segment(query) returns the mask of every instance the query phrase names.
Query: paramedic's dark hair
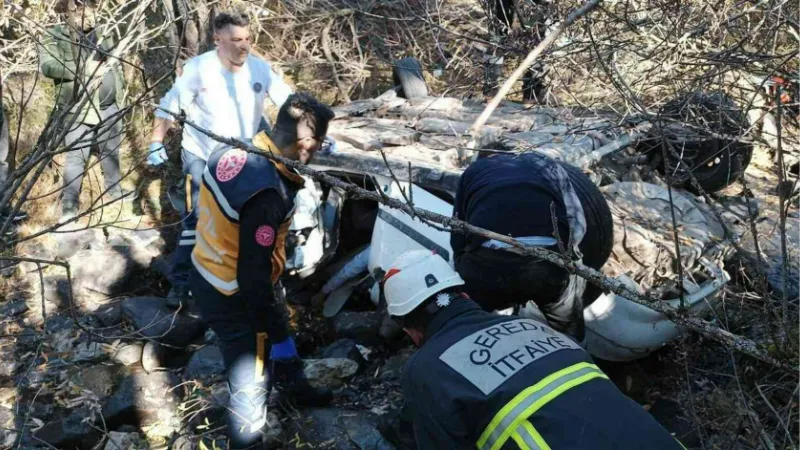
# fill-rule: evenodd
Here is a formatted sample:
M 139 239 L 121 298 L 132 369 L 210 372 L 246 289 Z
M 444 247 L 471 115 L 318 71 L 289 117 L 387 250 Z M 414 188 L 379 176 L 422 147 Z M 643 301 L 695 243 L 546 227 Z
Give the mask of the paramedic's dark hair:
M 250 22 L 249 18 L 243 13 L 236 11 L 229 12 L 224 12 L 215 16 L 213 20 L 213 30 L 216 32 L 230 25 L 241 27 L 245 27 L 249 26 Z
M 279 139 L 289 142 L 293 142 L 297 140 L 297 125 L 301 123 L 305 124 L 308 128 L 314 130 L 314 136 L 321 141 L 327 135 L 328 124 L 335 116 L 334 112 L 326 105 L 320 102 L 308 93 L 295 93 L 290 96 L 282 106 L 279 111 L 275 124 L 273 132 L 273 136 L 277 138 L 281 135 Z

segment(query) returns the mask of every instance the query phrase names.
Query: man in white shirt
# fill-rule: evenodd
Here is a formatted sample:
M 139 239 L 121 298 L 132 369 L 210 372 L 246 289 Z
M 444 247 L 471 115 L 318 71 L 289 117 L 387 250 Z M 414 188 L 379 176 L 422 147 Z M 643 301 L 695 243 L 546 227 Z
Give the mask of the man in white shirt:
M 188 60 L 172 88 L 161 100 L 155 118 L 148 159 L 150 165 L 159 166 L 168 160 L 163 140 L 175 117 L 165 111 L 176 113 L 183 111 L 191 122 L 218 135 L 234 138 L 249 142 L 257 132 L 263 119 L 264 100 L 268 97 L 279 108 L 293 91 L 266 61 L 250 54 L 249 18 L 238 13 L 221 13 L 214 18 L 214 40 L 217 48 Z M 189 212 L 183 222 L 183 227 L 170 271 L 172 287 L 167 298 L 167 304 L 175 308 L 188 298 L 188 277 L 191 266 L 190 256 L 195 242 L 196 216 L 194 212 L 204 169 L 209 155 L 225 146 L 186 124 L 183 128 L 181 157 L 187 192 L 190 197 L 186 207 Z

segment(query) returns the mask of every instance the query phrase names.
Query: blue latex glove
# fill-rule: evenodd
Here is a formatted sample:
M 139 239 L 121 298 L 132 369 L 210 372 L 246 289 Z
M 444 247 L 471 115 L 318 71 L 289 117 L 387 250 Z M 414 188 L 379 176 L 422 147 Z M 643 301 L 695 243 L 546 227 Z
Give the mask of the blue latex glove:
M 290 337 L 281 342 L 273 344 L 270 351 L 270 359 L 278 361 L 287 361 L 299 358 L 293 339 Z
M 326 136 L 321 146 L 320 153 L 324 155 L 330 154 L 334 154 L 337 150 L 336 146 L 336 142 L 331 136 Z
M 168 160 L 168 156 L 162 143 L 158 142 L 151 142 L 148 153 L 147 161 L 150 166 L 158 166 L 164 163 Z

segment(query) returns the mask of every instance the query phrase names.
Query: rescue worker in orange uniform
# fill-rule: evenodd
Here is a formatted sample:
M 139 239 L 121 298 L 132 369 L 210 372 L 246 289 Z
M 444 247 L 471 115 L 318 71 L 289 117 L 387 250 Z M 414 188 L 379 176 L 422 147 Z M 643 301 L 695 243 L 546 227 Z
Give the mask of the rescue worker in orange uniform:
M 484 311 L 461 291 L 464 281 L 443 258 L 427 250 L 413 250 L 400 255 L 386 272 L 383 287 L 389 314 L 398 321 L 419 349 L 408 361 L 403 371 L 402 388 L 406 407 L 413 425 L 416 444 L 420 450 L 460 449 L 499 450 L 618 450 L 683 450 L 682 445 L 639 405 L 621 393 L 578 344 L 569 337 L 536 320 L 495 314 Z
M 273 369 L 280 388 L 289 385 L 308 387 L 302 376 L 302 364 L 288 329 L 284 305 L 276 296 L 274 288 L 284 270 L 286 259 L 284 244 L 294 210 L 295 195 L 305 182 L 293 169 L 261 155 L 234 148 L 219 150 L 211 154 L 203 174 L 197 210 L 196 244 L 191 256 L 194 269 L 190 275 L 189 285 L 200 313 L 219 337 L 231 393 L 228 415 L 228 433 L 231 439 L 231 448 L 247 448 L 259 442 L 266 421 L 267 385 Z M 328 124 L 334 115 L 330 108 L 306 94 L 293 94 L 282 106 L 271 134 L 259 133 L 253 140 L 254 145 L 264 151 L 306 164 L 320 147 L 326 134 Z

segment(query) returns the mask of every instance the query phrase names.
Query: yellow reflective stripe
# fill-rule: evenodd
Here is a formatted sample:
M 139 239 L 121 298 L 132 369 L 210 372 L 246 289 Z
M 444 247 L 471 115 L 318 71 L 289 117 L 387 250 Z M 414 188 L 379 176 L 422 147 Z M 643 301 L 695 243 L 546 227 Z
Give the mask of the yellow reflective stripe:
M 520 450 L 538 450 L 537 448 L 533 448 L 528 445 L 520 434 L 516 431 L 511 435 L 512 438 L 517 444 Z
M 596 378 L 608 378 L 596 365 L 584 362 L 566 368 L 552 374 L 542 380 L 535 385 L 526 389 L 516 396 L 498 412 L 484 431 L 477 443 L 477 447 L 482 450 L 498 450 L 522 422 L 554 398 L 571 388 Z
M 511 435 L 511 437 L 517 444 L 520 450 L 551 450 L 551 449 L 529 421 L 526 420 L 521 423 Z
M 687 450 L 687 449 L 676 437 L 675 439 L 677 443 L 678 441 L 678 443 L 683 450 Z
M 525 419 L 522 423 L 521 427 L 532 437 L 534 441 L 541 450 L 552 450 L 546 443 L 543 438 L 529 421 Z
M 227 295 L 231 295 L 239 290 L 238 282 L 236 278 L 230 281 L 226 281 L 219 278 L 204 267 L 198 260 L 194 252 L 191 255 L 191 259 L 195 268 L 202 277 L 210 284 L 221 291 L 223 293 Z M 199 242 L 203 243 L 202 236 Z

